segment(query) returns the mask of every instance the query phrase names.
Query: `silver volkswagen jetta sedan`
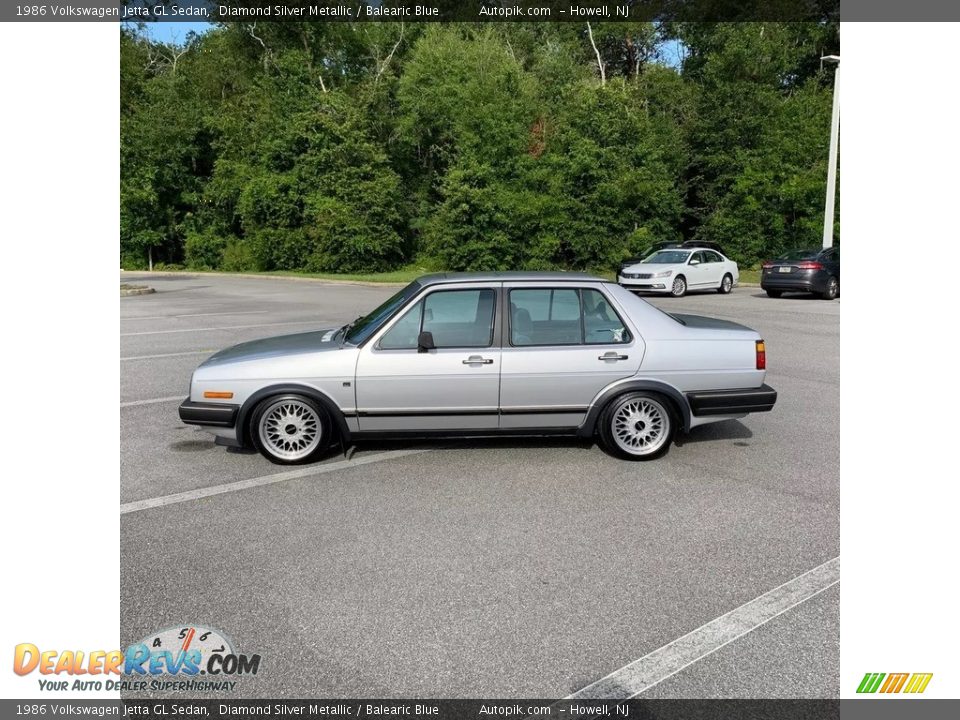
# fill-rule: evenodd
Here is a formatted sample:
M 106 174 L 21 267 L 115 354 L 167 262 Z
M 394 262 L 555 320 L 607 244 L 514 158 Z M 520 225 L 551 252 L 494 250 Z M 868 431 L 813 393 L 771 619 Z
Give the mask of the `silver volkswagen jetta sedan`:
M 512 273 L 454 273 L 427 275 L 409 284 L 375 310 L 342 327 L 252 341 L 220 351 L 201 364 L 191 377 L 190 396 L 179 407 L 181 421 L 207 428 L 221 445 L 240 447 L 251 444 L 276 464 L 302 463 L 315 459 L 336 441 L 345 449 L 356 439 L 389 436 L 468 436 L 565 434 L 589 439 L 598 434 L 606 450 L 619 457 L 634 460 L 654 458 L 667 451 L 674 434 L 704 424 L 773 409 L 777 393 L 765 383 L 765 346 L 757 332 L 729 321 L 663 312 L 618 285 L 583 273 Z

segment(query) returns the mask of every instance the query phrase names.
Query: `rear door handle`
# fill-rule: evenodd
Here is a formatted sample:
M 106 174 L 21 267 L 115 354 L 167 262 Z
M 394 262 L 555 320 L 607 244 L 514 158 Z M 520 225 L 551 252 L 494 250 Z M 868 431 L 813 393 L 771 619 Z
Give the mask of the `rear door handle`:
M 611 360 L 627 360 L 629 356 L 623 354 L 619 354 L 615 352 L 608 352 L 602 355 L 597 358 L 602 361 Z
M 493 359 L 487 359 L 477 355 L 474 355 L 462 361 L 464 365 L 465 364 L 471 365 L 474 364 L 482 364 L 486 365 L 493 364 Z

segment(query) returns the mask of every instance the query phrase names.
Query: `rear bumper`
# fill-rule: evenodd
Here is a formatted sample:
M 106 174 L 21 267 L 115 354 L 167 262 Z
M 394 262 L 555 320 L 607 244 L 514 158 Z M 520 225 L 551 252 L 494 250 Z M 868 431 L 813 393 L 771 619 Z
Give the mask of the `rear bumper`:
M 212 427 L 233 428 L 235 425 L 239 406 L 227 404 L 205 403 L 192 402 L 188 397 L 179 405 L 179 418 L 186 424 Z
M 824 271 L 782 273 L 764 271 L 761 277 L 761 288 L 765 290 L 769 289 L 776 290 L 806 292 L 823 292 L 826 288 L 830 275 Z
M 774 407 L 777 397 L 777 391 L 765 384 L 759 388 L 688 392 L 686 396 L 693 415 L 698 417 L 714 415 L 731 415 L 769 411 Z

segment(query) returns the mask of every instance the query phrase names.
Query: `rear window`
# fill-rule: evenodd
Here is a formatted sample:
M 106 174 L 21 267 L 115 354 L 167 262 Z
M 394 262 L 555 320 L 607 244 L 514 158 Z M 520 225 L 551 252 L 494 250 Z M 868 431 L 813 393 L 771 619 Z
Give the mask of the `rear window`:
M 819 250 L 795 250 L 784 254 L 777 258 L 778 261 L 789 261 L 787 262 L 815 259 L 821 251 Z

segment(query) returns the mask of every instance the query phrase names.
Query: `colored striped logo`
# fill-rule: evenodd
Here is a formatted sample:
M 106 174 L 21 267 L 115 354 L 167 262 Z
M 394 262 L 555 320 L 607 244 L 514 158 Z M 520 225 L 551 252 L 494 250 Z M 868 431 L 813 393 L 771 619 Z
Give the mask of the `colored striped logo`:
M 889 674 L 881 673 L 866 673 L 856 692 L 861 693 L 910 693 L 914 694 L 923 693 L 933 676 L 933 673 L 893 673 Z

